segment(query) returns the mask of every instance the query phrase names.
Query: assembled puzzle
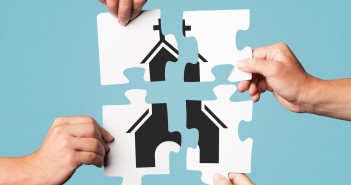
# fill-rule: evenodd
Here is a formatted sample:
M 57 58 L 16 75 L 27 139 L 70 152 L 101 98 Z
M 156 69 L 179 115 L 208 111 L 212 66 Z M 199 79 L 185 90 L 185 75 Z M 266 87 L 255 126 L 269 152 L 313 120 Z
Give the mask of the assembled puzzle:
M 202 171 L 202 181 L 206 184 L 212 184 L 212 177 L 215 173 L 228 174 L 229 172 L 250 173 L 251 169 L 251 154 L 253 141 L 250 137 L 243 141 L 239 137 L 238 128 L 241 121 L 250 122 L 252 118 L 253 102 L 249 101 L 232 102 L 230 98 L 236 90 L 235 82 L 251 79 L 251 75 L 235 68 L 236 61 L 245 58 L 252 58 L 251 48 L 247 47 L 239 51 L 236 45 L 236 35 L 239 30 L 246 31 L 250 24 L 250 10 L 186 11 L 183 15 L 183 34 L 185 38 L 194 37 L 198 45 L 198 61 L 184 63 L 184 69 L 182 79 L 183 83 L 173 85 L 168 79 L 171 74 L 167 74 L 168 62 L 181 65 L 176 38 L 172 35 L 164 35 L 162 31 L 162 21 L 160 10 L 149 10 L 142 13 L 139 18 L 133 21 L 126 27 L 120 25 L 114 16 L 108 13 L 99 14 L 97 19 L 99 48 L 101 82 L 102 86 L 121 86 L 125 84 L 133 84 L 137 81 L 144 85 L 129 89 L 124 92 L 131 104 L 109 105 L 103 105 L 103 126 L 116 138 L 112 145 L 105 168 L 105 176 L 122 176 L 124 185 L 141 185 L 143 175 L 170 173 L 170 160 L 169 156 L 171 152 L 178 153 L 182 147 L 186 147 L 186 169 L 190 171 Z M 178 123 L 189 129 L 196 129 L 198 133 L 197 148 L 184 145 L 184 130 L 174 130 L 169 128 L 176 128 L 169 119 L 169 101 L 171 97 L 164 97 L 156 102 L 146 102 L 146 97 L 154 93 L 166 90 L 169 85 L 195 88 L 204 84 L 211 84 L 211 89 L 206 89 L 213 92 L 217 99 L 209 99 L 191 96 L 185 91 L 179 92 L 179 96 L 185 97 L 186 123 Z M 226 84 L 218 81 L 219 77 L 213 72 L 216 67 L 221 65 L 233 65 L 234 69 L 232 73 L 227 74 Z M 135 73 L 128 73 L 131 69 Z

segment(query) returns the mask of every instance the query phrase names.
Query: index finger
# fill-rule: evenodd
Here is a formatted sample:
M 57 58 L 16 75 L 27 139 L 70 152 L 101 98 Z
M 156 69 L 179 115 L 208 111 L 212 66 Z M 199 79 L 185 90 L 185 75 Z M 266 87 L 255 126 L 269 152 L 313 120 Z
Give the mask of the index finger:
M 90 116 L 72 116 L 70 117 L 61 117 L 56 119 L 55 122 L 59 123 L 57 124 L 62 124 L 66 123 L 69 124 L 86 123 L 92 123 L 100 133 L 105 141 L 108 142 L 112 142 L 114 138 L 113 137 L 110 133 L 100 126 L 94 118 Z
M 287 44 L 283 43 L 277 43 L 272 45 L 260 47 L 255 49 L 253 49 L 253 58 L 266 60 L 279 61 L 281 56 L 280 54 L 283 52 L 283 53 L 291 49 L 289 47 Z

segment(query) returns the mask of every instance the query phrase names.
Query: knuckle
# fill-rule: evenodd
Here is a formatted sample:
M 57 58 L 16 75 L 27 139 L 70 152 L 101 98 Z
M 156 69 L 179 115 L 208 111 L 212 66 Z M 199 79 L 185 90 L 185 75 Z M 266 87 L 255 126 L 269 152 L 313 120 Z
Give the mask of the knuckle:
M 277 42 L 277 47 L 281 49 L 287 49 L 288 47 L 288 45 L 287 44 L 283 42 L 279 42 L 278 44 Z
M 94 123 L 95 121 L 95 119 L 91 116 L 81 116 L 83 117 L 85 122 L 88 123 Z
M 64 130 L 63 126 L 58 126 L 60 125 L 56 126 L 55 126 L 52 131 L 54 135 L 59 136 L 57 135 L 61 135 L 64 131 Z
M 75 158 L 76 160 L 76 155 L 74 151 L 70 151 L 72 152 L 67 152 L 67 154 L 65 156 L 66 161 L 68 165 L 73 166 L 77 165 L 76 164 L 76 162 Z
M 279 55 L 283 55 L 289 51 L 290 49 L 288 45 L 286 43 L 280 42 L 281 43 L 277 43 L 276 46 L 275 48 L 274 46 L 274 50 L 275 54 Z
M 60 124 L 58 123 L 63 123 L 63 117 L 59 117 L 55 118 L 55 119 L 53 123 L 54 123 L 54 125 Z
M 93 162 L 97 160 L 97 154 L 95 153 L 90 153 L 89 156 L 90 160 Z
M 95 149 L 93 150 L 98 151 L 100 146 L 100 142 L 96 139 L 92 139 L 91 142 L 91 146 Z
M 118 18 L 121 20 L 129 20 L 130 14 L 128 12 L 124 12 L 120 11 L 118 15 Z
M 69 147 L 69 143 L 70 143 L 67 139 L 63 139 L 60 143 L 61 147 L 64 148 L 68 148 Z
M 273 50 L 276 56 L 280 56 L 284 51 L 281 46 L 277 46 L 279 47 L 275 47 L 274 50 Z
M 88 129 L 88 133 L 90 136 L 94 136 L 95 132 L 96 132 L 96 128 L 94 124 L 95 123 L 87 123 L 87 127 L 90 129 Z

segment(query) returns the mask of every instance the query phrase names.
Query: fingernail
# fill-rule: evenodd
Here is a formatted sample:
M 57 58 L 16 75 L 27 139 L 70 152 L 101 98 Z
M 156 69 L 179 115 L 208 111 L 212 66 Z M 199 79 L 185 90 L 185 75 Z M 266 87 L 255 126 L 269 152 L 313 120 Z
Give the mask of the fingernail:
M 104 139 L 107 139 L 107 142 L 111 142 L 115 139 L 114 138 L 109 132 L 105 130 L 105 136 L 106 136 L 108 137 Z
M 132 15 L 134 16 L 131 16 L 130 20 L 132 21 L 133 20 L 138 16 L 136 15 Z
M 237 61 L 236 67 L 237 66 L 238 68 L 242 68 L 245 67 L 245 62 L 246 61 L 241 60 Z
M 128 23 L 128 21 L 119 21 L 120 24 L 124 26 L 126 26 Z

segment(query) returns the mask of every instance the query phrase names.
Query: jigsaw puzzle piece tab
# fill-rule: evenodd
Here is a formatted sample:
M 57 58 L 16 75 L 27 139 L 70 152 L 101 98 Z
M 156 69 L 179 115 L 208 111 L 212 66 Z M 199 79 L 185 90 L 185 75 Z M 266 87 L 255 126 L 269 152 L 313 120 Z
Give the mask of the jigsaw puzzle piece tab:
M 201 81 L 212 81 L 216 80 L 210 70 L 215 66 L 223 64 L 228 64 L 236 66 L 236 62 L 241 59 L 252 57 L 252 51 L 250 47 L 246 47 L 240 51 L 236 45 L 236 35 L 239 30 L 243 30 L 244 31 L 248 29 L 250 24 L 250 10 L 219 10 L 215 11 L 188 11 L 184 12 L 183 17 L 190 30 L 185 32 L 185 37 L 195 37 L 197 41 L 198 45 L 200 59 L 205 62 L 200 63 L 200 75 Z M 251 74 L 240 71 L 235 67 L 234 71 L 228 78 L 229 81 L 234 82 L 246 80 L 251 80 Z
M 150 10 L 141 12 L 140 18 L 134 20 L 126 27 L 120 25 L 115 17 L 109 13 L 102 13 L 97 16 L 98 32 L 99 56 L 100 64 L 101 84 L 105 85 L 124 84 L 130 81 L 122 74 L 126 69 L 131 68 L 140 67 L 145 69 L 144 81 L 152 81 L 152 75 L 156 75 L 150 70 L 154 69 L 152 66 L 154 61 L 157 60 L 163 62 L 169 61 L 169 59 L 162 56 L 171 56 L 171 60 L 174 60 L 172 56 L 178 56 L 176 38 L 172 35 L 163 35 L 162 32 L 161 25 L 160 10 Z M 170 55 L 165 55 L 166 53 Z
M 251 169 L 251 156 L 253 141 L 250 137 L 244 141 L 241 141 L 238 132 L 238 128 L 241 121 L 251 122 L 252 116 L 253 101 L 233 102 L 229 101 L 231 96 L 236 90 L 235 85 L 222 85 L 217 87 L 213 90 L 217 96 L 217 100 L 211 101 L 203 101 L 201 105 L 202 107 L 202 111 L 217 127 L 217 133 L 211 133 L 210 137 L 208 133 L 199 130 L 199 137 L 209 137 L 212 139 L 212 143 L 219 143 L 219 145 L 214 147 L 210 150 L 199 142 L 199 146 L 196 149 L 188 148 L 187 153 L 187 170 L 202 171 L 202 181 L 207 184 L 212 184 L 212 178 L 214 174 L 219 173 L 226 176 L 229 172 L 246 173 L 250 173 Z M 217 161 L 206 161 L 206 156 L 211 152 L 213 156 L 217 156 Z
M 146 90 L 131 90 L 126 92 L 126 97 L 130 100 L 130 104 L 126 105 L 107 105 L 103 107 L 103 126 L 115 137 L 115 141 L 110 146 L 111 149 L 105 167 L 105 176 L 118 176 L 123 177 L 123 185 L 136 185 L 141 184 L 141 177 L 148 174 L 168 174 L 170 170 L 169 167 L 169 152 L 178 152 L 180 148 L 180 134 L 175 132 L 171 133 L 168 132 L 167 117 L 164 113 L 165 104 L 145 104 Z

